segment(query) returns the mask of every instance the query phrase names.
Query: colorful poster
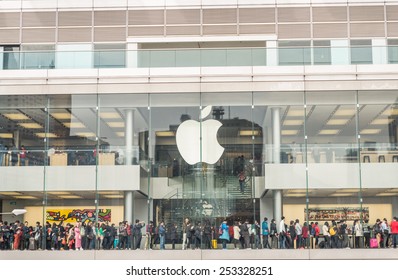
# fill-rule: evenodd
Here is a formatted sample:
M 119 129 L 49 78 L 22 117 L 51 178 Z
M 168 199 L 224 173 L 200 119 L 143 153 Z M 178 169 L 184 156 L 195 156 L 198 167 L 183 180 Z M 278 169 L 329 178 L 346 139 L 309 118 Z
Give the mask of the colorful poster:
M 62 221 L 65 223 L 74 223 L 78 221 L 87 223 L 89 221 L 96 222 L 96 209 L 82 209 L 84 210 L 78 209 L 53 209 L 51 210 L 46 210 L 46 222 L 53 223 L 58 223 Z M 98 222 L 107 222 L 105 221 L 111 222 L 111 209 L 98 209 Z
M 344 220 L 349 221 L 353 221 L 357 219 L 360 220 L 361 218 L 361 208 L 357 207 L 337 207 L 335 208 L 308 208 L 308 217 L 309 221 L 329 221 L 333 220 L 337 221 Z M 369 219 L 369 207 L 362 207 L 362 219 Z M 306 210 L 304 209 L 305 218 L 306 216 Z

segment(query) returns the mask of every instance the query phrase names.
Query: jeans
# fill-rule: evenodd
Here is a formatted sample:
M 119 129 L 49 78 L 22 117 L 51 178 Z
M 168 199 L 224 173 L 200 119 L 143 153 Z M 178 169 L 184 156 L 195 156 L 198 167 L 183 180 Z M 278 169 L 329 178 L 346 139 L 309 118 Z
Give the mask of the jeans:
M 264 249 L 267 248 L 271 249 L 271 247 L 269 243 L 268 236 L 269 235 L 263 235 L 263 247 Z
M 165 249 L 165 235 L 160 235 L 160 249 L 163 250 Z
M 394 233 L 396 234 L 392 234 L 393 247 L 396 248 L 397 248 L 398 240 L 398 234 Z
M 286 240 L 286 237 L 285 236 L 281 234 L 279 237 L 279 247 L 280 249 L 284 249 L 286 248 L 285 244 Z

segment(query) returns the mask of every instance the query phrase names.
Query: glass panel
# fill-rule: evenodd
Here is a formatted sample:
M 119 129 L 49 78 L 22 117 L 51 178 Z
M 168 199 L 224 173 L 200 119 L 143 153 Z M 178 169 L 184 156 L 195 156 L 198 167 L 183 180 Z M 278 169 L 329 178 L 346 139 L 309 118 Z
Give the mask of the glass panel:
M 91 44 L 67 45 L 63 45 L 57 44 L 56 61 L 56 69 L 75 68 L 92 68 L 93 64 L 92 48 Z
M 205 49 L 201 50 L 201 66 L 203 67 L 216 66 L 226 66 L 227 64 L 227 54 L 226 50 L 220 49 L 221 50 L 213 49 Z
M 46 182 L 45 187 L 46 194 L 48 198 L 45 210 L 48 224 L 47 232 L 52 236 L 46 245 L 56 250 L 103 249 L 103 231 L 100 225 L 110 219 L 112 210 L 102 205 L 96 205 L 97 197 L 97 175 L 96 165 L 98 153 L 97 136 L 97 95 L 61 95 L 50 97 L 48 109 L 47 129 L 45 134 L 47 147 L 46 156 L 47 163 L 45 177 Z M 54 232 L 58 234 L 59 238 L 54 238 Z M 69 238 L 74 233 L 74 239 Z
M 261 223 L 269 229 L 263 237 L 263 247 L 269 244 L 271 248 L 298 248 L 306 246 L 308 238 L 304 232 L 306 201 L 306 145 L 304 136 L 305 126 L 304 118 L 305 113 L 303 92 L 255 92 L 253 97 L 254 109 L 253 114 L 255 123 L 260 124 L 263 131 L 261 157 L 263 164 L 263 170 L 260 179 L 264 181 L 264 187 L 259 187 L 260 199 L 260 213 L 266 213 Z M 287 233 L 278 235 L 282 231 Z M 306 240 L 302 240 L 303 234 Z M 298 223 L 294 224 L 297 219 Z
M 154 201 L 153 210 L 153 219 L 155 226 L 159 226 L 164 221 L 164 226 L 171 231 L 160 240 L 162 250 L 164 242 L 171 243 L 181 242 L 187 235 L 187 230 L 184 226 L 185 235 L 181 235 L 184 219 L 188 217 L 193 227 L 201 222 L 201 211 L 199 207 L 201 200 L 202 176 L 200 176 L 202 170 L 199 166 L 200 158 L 200 148 L 196 141 L 201 129 L 198 121 L 200 112 L 199 108 L 200 102 L 200 94 L 192 93 L 184 94 L 150 94 L 150 105 L 149 156 L 152 162 L 151 175 L 151 185 L 153 189 L 153 197 Z M 190 225 L 188 237 L 192 244 L 197 244 L 199 248 L 201 244 L 196 242 L 195 236 L 190 234 Z M 180 100 L 177 104 L 174 100 Z
M 396 39 L 388 39 L 388 63 L 393 64 L 398 63 L 398 40 Z
M 279 65 L 304 65 L 311 64 L 311 50 L 310 46 L 311 42 L 309 41 L 280 41 L 279 44 Z
M 330 42 L 329 40 L 327 41 L 314 41 L 313 44 L 314 48 L 313 49 L 313 53 L 314 57 L 313 62 L 314 60 L 314 65 L 330 65 L 331 63 L 331 49 Z
M 373 63 L 372 52 L 372 44 L 371 40 L 351 40 L 351 64 L 371 64 Z
M 3 48 L 2 48 L 4 52 L 1 54 L 3 55 L 2 62 L 3 62 L 2 69 L 20 69 L 20 52 L 19 54 L 20 47 L 18 46 L 3 46 Z
M 125 52 L 126 44 L 95 44 L 94 47 L 94 68 L 122 68 L 126 67 L 126 50 Z
M 21 54 L 22 64 L 22 68 L 27 69 L 50 69 L 55 68 L 55 45 L 27 45 L 22 47 L 23 52 Z
M 308 189 L 307 196 L 308 198 L 306 216 L 310 229 L 309 247 L 314 249 L 319 247 L 326 248 L 353 248 L 360 245 L 353 234 L 352 230 L 354 223 L 361 221 L 366 214 L 360 203 L 360 171 L 358 161 L 357 122 L 357 108 L 355 104 L 356 92 L 323 93 L 325 99 L 321 99 L 321 92 L 306 92 L 307 105 L 306 110 L 307 115 L 306 122 L 307 147 Z M 318 238 L 316 231 L 320 232 Z M 319 228 L 314 232 L 313 228 Z M 336 95 L 336 99 L 332 98 Z
M 45 128 L 45 115 L 44 107 L 47 99 L 43 96 L 21 95 L 19 96 L 1 96 L 0 101 L 1 105 L 0 112 L 0 178 L 0 214 L 0 224 L 3 239 L 1 245 L 1 249 L 28 250 L 35 250 L 39 248 L 45 248 L 45 243 L 43 233 L 44 216 L 43 207 L 44 198 L 43 194 L 44 180 L 43 174 L 44 140 L 38 136 L 43 133 Z

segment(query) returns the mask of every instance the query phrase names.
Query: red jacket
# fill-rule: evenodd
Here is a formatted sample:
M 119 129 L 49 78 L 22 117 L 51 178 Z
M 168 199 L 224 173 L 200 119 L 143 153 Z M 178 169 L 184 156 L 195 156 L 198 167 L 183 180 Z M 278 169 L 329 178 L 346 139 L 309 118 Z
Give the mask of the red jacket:
M 391 221 L 390 226 L 392 235 L 393 234 L 398 234 L 398 221 L 392 220 L 394 221 Z
M 315 236 L 319 236 L 320 232 L 319 226 L 317 224 L 315 227 Z
M 308 238 L 309 236 L 308 237 L 309 230 L 307 226 L 303 226 L 302 229 L 302 237 L 304 238 Z

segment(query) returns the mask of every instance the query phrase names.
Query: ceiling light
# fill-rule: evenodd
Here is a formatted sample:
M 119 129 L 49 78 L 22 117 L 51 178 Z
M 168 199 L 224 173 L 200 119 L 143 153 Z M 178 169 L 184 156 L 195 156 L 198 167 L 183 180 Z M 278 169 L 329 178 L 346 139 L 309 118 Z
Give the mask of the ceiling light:
M 125 136 L 125 132 L 116 132 L 116 135 L 120 137 L 124 137 Z
M 398 188 L 392 188 L 394 189 L 390 189 L 385 192 L 395 193 L 398 193 Z
M 351 119 L 330 119 L 327 123 L 327 125 L 343 125 L 347 124 L 347 122 Z
M 283 123 L 284 126 L 299 126 L 303 125 L 304 121 L 305 120 L 285 120 Z
M 104 198 L 124 198 L 124 196 L 122 195 L 103 195 Z
M 72 193 L 64 191 L 58 191 L 60 192 L 56 191 L 48 191 L 47 194 L 56 195 L 69 195 Z
M 338 109 L 334 114 L 334 116 L 354 116 L 356 113 L 356 109 Z
M 304 115 L 304 109 L 289 109 L 288 113 L 287 114 L 288 117 L 303 117 Z
M 0 138 L 8 139 L 12 139 L 13 138 L 13 134 L 11 133 L 0 133 Z
M 18 123 L 18 125 L 28 129 L 40 129 L 44 127 L 42 126 L 41 125 L 37 123 L 32 122 L 30 123 Z
M 30 120 L 28 119 L 30 118 L 25 115 L 21 113 L 4 113 L 3 115 L 9 119 L 12 120 Z
M 175 132 L 173 131 L 157 131 L 156 134 L 156 136 L 161 137 L 171 137 L 175 136 Z
M 364 129 L 359 133 L 362 134 L 379 134 L 381 131 L 381 129 Z
M 388 115 L 386 116 L 394 115 L 398 115 L 398 108 L 389 108 L 383 112 L 382 115 Z
M 79 122 L 66 122 L 62 123 L 65 127 L 70 128 L 85 128 L 85 125 L 83 123 Z
M 109 195 L 120 194 L 120 192 L 118 191 L 99 191 L 98 193 L 102 195 Z
M 116 128 L 124 128 L 125 125 L 124 122 L 105 122 L 107 123 L 109 127 Z
M 60 197 L 58 198 L 69 199 L 79 199 L 83 197 L 76 195 L 61 195 L 57 197 Z
M 359 192 L 360 189 L 358 187 L 357 189 L 351 188 L 347 188 L 349 189 L 339 189 L 338 191 L 342 193 L 352 193 Z
M 344 195 L 344 197 L 353 196 L 357 196 L 357 194 L 355 193 L 332 193 L 334 194 L 330 194 L 329 196 L 336 197 L 341 197 L 339 196 L 343 197 Z
M 18 192 L 14 192 L 10 191 L 12 192 L 0 192 L 0 195 L 4 195 L 17 196 L 22 194 Z
M 58 137 L 56 134 L 52 133 L 35 133 L 36 136 L 40 138 L 54 138 Z
M 289 194 L 285 194 L 284 197 L 306 197 L 306 194 L 294 193 L 287 193 Z
M 72 117 L 73 116 L 69 113 L 50 113 L 51 116 L 57 119 L 71 119 Z
M 297 134 L 299 130 L 282 130 L 281 133 L 281 135 L 287 136 L 290 135 L 295 135 Z
M 369 124 L 374 125 L 386 125 L 390 124 L 393 120 L 394 119 L 376 119 L 374 120 Z
M 77 136 L 89 138 L 90 137 L 95 137 L 95 133 L 91 132 L 77 132 L 76 134 Z
M 121 117 L 118 113 L 114 112 L 100 112 L 99 115 L 102 119 L 120 119 Z
M 394 196 L 398 195 L 398 194 L 394 193 L 379 193 L 374 196 Z
M 240 130 L 239 132 L 239 136 L 256 136 L 260 135 L 260 131 L 258 130 Z
M 19 199 L 39 199 L 37 197 L 26 195 L 20 195 L 18 196 L 14 196 L 14 198 Z
M 324 130 L 320 130 L 318 134 L 321 135 L 335 135 L 339 133 L 341 131 L 337 129 L 322 129 Z

